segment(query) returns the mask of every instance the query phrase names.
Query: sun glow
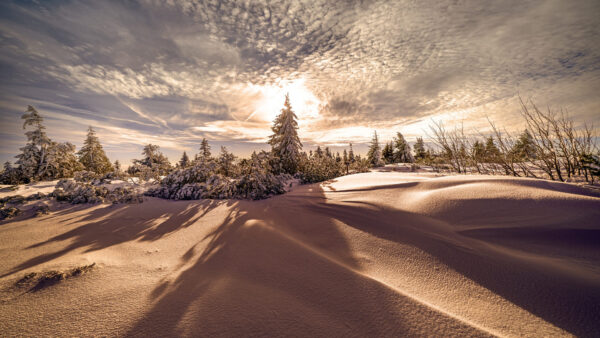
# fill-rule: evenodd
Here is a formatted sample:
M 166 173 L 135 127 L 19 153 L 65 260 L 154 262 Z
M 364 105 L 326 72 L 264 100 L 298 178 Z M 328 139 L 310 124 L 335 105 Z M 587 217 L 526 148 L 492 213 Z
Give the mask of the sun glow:
M 298 118 L 298 121 L 301 125 L 319 117 L 319 108 L 321 102 L 306 85 L 305 79 L 301 78 L 293 80 L 281 80 L 272 85 L 256 86 L 252 85 L 252 89 L 260 92 L 260 99 L 256 101 L 254 111 L 250 114 L 246 120 L 257 119 L 270 122 L 274 120 L 279 113 L 283 106 L 285 94 L 289 93 L 291 106 Z

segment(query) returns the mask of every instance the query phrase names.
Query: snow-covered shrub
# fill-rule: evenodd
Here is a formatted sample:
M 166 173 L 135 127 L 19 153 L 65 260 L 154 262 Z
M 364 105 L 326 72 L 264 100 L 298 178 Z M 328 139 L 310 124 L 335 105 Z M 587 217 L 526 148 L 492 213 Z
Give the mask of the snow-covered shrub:
M 105 196 L 105 200 L 114 204 L 123 203 L 143 203 L 143 196 L 130 187 L 117 187 L 114 189 L 109 191 L 109 193 Z
M 303 183 L 313 183 L 320 182 L 338 177 L 342 175 L 344 171 L 342 163 L 337 161 L 334 157 L 317 152 L 312 156 L 303 158 L 300 164 L 300 171 L 298 175 Z
M 46 215 L 50 213 L 49 207 L 46 205 L 43 205 L 35 207 L 35 216 L 38 217 L 44 215 Z
M 90 171 L 82 170 L 83 171 L 78 171 L 74 173 L 74 180 L 77 182 L 91 182 L 95 180 L 100 178 L 100 175 L 94 172 Z
M 104 187 L 96 186 L 89 183 L 79 182 L 68 180 L 60 180 L 57 184 L 55 189 L 52 194 L 59 201 L 66 201 L 73 204 L 90 203 L 100 203 L 104 202 L 104 198 L 108 193 L 108 189 Z
M 288 175 L 273 175 L 268 169 L 267 159 L 253 153 L 251 160 L 243 160 L 240 164 L 240 175 L 234 178 L 224 176 L 218 173 L 219 167 L 214 161 L 206 160 L 197 161 L 192 167 L 178 170 L 170 174 L 163 179 L 160 186 L 147 192 L 148 195 L 164 198 L 181 200 L 198 199 L 264 199 L 276 194 L 285 193 L 284 183 L 292 177 Z
M 21 195 L 11 195 L 13 196 L 8 196 L 0 199 L 0 202 L 4 204 L 20 204 L 26 201 L 27 200 L 26 197 L 25 197 Z
M 128 168 L 128 174 L 135 176 L 144 181 L 148 181 L 152 179 L 158 180 L 162 176 L 169 174 L 172 170 L 172 167 L 167 157 L 160 151 L 160 146 L 149 144 L 144 147 L 142 154 L 145 158 L 137 160 L 134 160 L 134 164 Z
M 0 220 L 8 219 L 16 216 L 20 214 L 21 212 L 21 210 L 15 207 L 10 207 L 2 206 L 4 207 L 0 208 Z
M 21 169 L 17 167 L 13 167 L 10 162 L 7 161 L 4 165 L 1 173 L 0 174 L 0 184 L 16 185 L 23 183 L 27 181 L 23 178 L 23 174 Z
M 370 165 L 369 161 L 365 158 L 362 158 L 358 157 L 355 161 L 355 162 L 350 165 L 350 170 L 356 173 L 362 173 L 369 172 L 370 170 Z
M 78 182 L 70 180 L 60 180 L 57 184 L 55 189 L 52 194 L 58 201 L 65 201 L 73 204 L 90 203 L 101 203 L 105 202 L 118 203 L 138 203 L 143 202 L 142 196 L 133 189 L 129 187 L 118 187 L 112 190 L 110 190 L 106 187 L 84 182 Z

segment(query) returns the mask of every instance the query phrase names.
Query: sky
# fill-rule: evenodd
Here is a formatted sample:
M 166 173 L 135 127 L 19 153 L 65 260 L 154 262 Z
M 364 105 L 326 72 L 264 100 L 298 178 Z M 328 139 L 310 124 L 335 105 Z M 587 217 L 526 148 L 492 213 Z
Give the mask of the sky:
M 88 126 L 95 127 L 109 157 L 125 163 L 139 157 L 144 143 L 158 144 L 173 163 L 185 152 L 196 154 L 201 138 L 206 137 L 216 152 L 221 145 L 243 157 L 255 149 L 270 149 L 266 143 L 272 121 L 283 105 L 285 93 L 289 93 L 292 106 L 299 119 L 299 134 L 306 150 L 321 144 L 338 150 L 350 142 L 362 153 L 376 129 L 381 141 L 388 141 L 399 131 L 411 142 L 418 136 L 427 136 L 428 127 L 434 120 L 450 127 L 461 124 L 467 132 L 485 133 L 488 129 L 487 117 L 513 133 L 523 129 L 518 96 L 533 99 L 539 106 L 567 110 L 576 122 L 600 123 L 600 1 L 481 1 L 345 1 L 220 1 L 167 0 L 93 1 L 0 1 L 0 161 L 12 160 L 26 141 L 20 117 L 29 105 L 35 106 L 44 118 L 50 138 L 81 146 Z

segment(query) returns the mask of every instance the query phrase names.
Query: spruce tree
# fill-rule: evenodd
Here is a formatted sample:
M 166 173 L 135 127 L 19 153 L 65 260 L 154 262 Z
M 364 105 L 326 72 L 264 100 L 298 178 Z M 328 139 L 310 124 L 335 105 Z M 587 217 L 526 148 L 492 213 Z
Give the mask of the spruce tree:
M 114 165 L 114 172 L 118 174 L 121 173 L 122 170 L 121 165 L 119 160 L 115 160 L 113 167 Z
M 315 156 L 319 158 L 323 157 L 324 154 L 320 146 L 318 146 L 315 152 Z
M 235 155 L 227 151 L 226 147 L 222 146 L 221 147 L 221 151 L 219 156 L 217 160 L 219 170 L 222 174 L 226 176 L 230 176 L 232 173 L 233 165 L 234 167 Z
M 85 170 L 93 172 L 102 175 L 107 173 L 113 171 L 112 165 L 105 153 L 99 139 L 96 135 L 96 131 L 90 125 L 83 147 L 78 151 L 79 161 L 83 166 Z
M 346 149 L 344 149 L 343 154 L 343 163 L 345 166 L 346 170 L 346 174 L 350 173 L 349 172 L 349 167 L 350 163 Z
M 167 175 L 171 169 L 171 165 L 167 157 L 159 150 L 161 148 L 157 145 L 149 144 L 143 147 L 142 155 L 145 157 L 140 160 L 134 160 L 134 165 L 128 168 L 128 172 L 133 175 L 136 174 L 143 176 L 144 179 L 151 178 L 157 178 L 160 176 Z
M 34 107 L 29 105 L 25 114 L 21 118 L 25 120 L 22 128 L 33 127 L 33 129 L 25 133 L 28 141 L 25 147 L 20 148 L 22 153 L 16 156 L 18 160 L 16 162 L 19 166 L 21 173 L 27 181 L 34 181 L 44 176 L 48 166 L 47 160 L 48 150 L 52 143 L 45 131 L 45 126 L 42 125 L 43 119 Z
M 393 163 L 393 143 L 391 142 L 388 143 L 387 142 L 382 151 L 382 156 L 383 158 L 385 163 L 390 164 L 388 163 Z
M 349 143 L 349 152 L 348 154 L 350 163 L 354 163 L 355 161 L 355 156 L 353 150 L 352 143 Z
M 399 131 L 394 139 L 394 146 L 395 150 L 394 155 L 394 162 L 399 163 L 411 163 L 414 161 L 410 150 L 410 145 L 406 141 L 403 136 Z
M 183 169 L 188 167 L 190 165 L 190 161 L 188 156 L 185 151 L 184 151 L 182 156 L 179 162 L 179 167 Z
M 378 139 L 378 136 L 375 130 L 374 133 L 369 150 L 367 156 L 368 160 L 371 165 L 371 166 L 376 167 L 382 166 L 381 154 L 381 150 Z
M 282 170 L 290 174 L 293 174 L 297 172 L 300 159 L 300 153 L 302 146 L 297 131 L 298 127 L 297 118 L 291 107 L 289 99 L 289 95 L 286 94 L 284 105 L 284 108 L 281 109 L 281 113 L 277 116 L 273 123 L 272 129 L 273 133 L 268 140 L 272 148 L 272 153 L 280 159 Z
M 2 173 L 0 175 L 0 183 L 3 184 L 15 185 L 21 183 L 20 180 L 19 170 L 18 169 L 13 167 L 10 161 L 8 161 L 4 164 Z
M 201 142 L 200 151 L 200 155 L 204 160 L 208 160 L 211 156 L 210 148 L 211 150 L 211 148 L 206 138 L 203 138 Z
M 536 150 L 534 140 L 532 136 L 526 128 L 523 133 L 519 137 L 517 141 L 511 151 L 517 159 L 522 161 L 531 160 L 536 158 Z
M 487 138 L 485 148 L 485 160 L 489 163 L 498 163 L 500 155 L 500 152 L 496 145 L 495 146 L 494 140 L 492 136 L 491 136 Z
M 75 153 L 75 146 L 69 142 L 61 143 L 52 142 L 51 146 L 48 149 L 48 168 L 44 178 L 51 179 L 73 177 L 74 173 L 84 169 L 84 167 L 78 160 Z
M 415 144 L 413 148 L 415 154 L 414 157 L 417 162 L 423 161 L 426 157 L 426 152 L 424 142 L 422 137 L 418 137 Z

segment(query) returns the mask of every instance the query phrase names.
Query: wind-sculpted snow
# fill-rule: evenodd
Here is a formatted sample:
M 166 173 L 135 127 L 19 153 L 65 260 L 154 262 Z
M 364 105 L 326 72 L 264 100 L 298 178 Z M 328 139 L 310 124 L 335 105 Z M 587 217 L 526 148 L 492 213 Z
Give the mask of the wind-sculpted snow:
M 335 337 L 478 336 L 523 337 L 600 336 L 598 322 L 600 287 L 600 194 L 574 185 L 533 179 L 472 175 L 439 177 L 428 173 L 374 172 L 344 176 L 319 184 L 298 185 L 285 194 L 259 201 L 229 200 L 178 201 L 147 197 L 142 204 L 50 205 L 50 212 L 30 219 L 20 215 L 0 223 L 0 333 L 7 336 L 79 336 L 192 337 L 287 336 Z M 28 274 L 61 271 L 96 263 L 96 268 L 82 276 L 25 295 L 13 285 Z M 181 191 L 186 184 L 209 183 L 213 175 L 204 177 L 202 172 L 183 172 L 164 179 Z M 204 182 L 189 182 L 203 176 Z

